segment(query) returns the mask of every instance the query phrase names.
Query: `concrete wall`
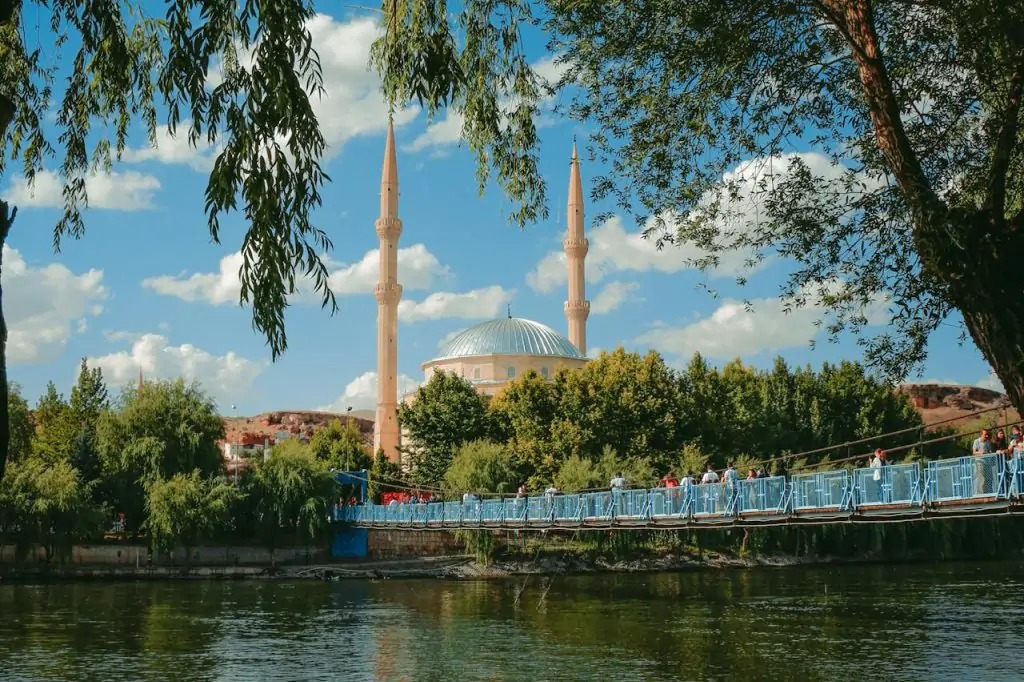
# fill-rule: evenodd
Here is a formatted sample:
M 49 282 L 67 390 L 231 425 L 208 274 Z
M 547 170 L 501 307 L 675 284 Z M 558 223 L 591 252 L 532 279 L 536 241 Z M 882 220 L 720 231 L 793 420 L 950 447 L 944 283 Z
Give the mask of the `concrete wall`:
M 440 531 L 413 531 L 369 529 L 367 538 L 368 558 L 377 559 L 440 556 L 463 553 L 464 547 L 451 533 Z
M 146 566 L 148 562 L 148 548 L 143 545 L 78 545 L 72 551 L 70 563 L 80 565 L 124 566 L 129 567 Z M 191 564 L 209 566 L 267 565 L 271 563 L 269 550 L 259 547 L 203 547 L 192 550 Z M 327 552 L 321 548 L 287 548 L 276 551 L 276 560 L 278 564 L 323 562 L 327 557 Z M 16 560 L 15 548 L 11 546 L 0 546 L 0 564 L 13 564 Z M 27 563 L 45 563 L 45 550 L 38 546 L 23 559 Z M 184 550 L 177 550 L 173 559 L 174 564 L 182 564 Z M 167 557 L 154 557 L 154 564 L 162 565 L 172 562 Z

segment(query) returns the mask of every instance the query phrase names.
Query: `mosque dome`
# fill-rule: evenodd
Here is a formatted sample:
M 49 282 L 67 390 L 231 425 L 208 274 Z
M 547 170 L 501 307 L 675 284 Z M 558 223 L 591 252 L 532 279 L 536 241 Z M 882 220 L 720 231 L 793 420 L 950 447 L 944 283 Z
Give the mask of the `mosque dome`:
M 525 355 L 580 359 L 585 359 L 570 341 L 547 326 L 531 320 L 510 317 L 488 321 L 474 326 L 461 332 L 445 344 L 435 361 L 479 356 L 500 355 Z

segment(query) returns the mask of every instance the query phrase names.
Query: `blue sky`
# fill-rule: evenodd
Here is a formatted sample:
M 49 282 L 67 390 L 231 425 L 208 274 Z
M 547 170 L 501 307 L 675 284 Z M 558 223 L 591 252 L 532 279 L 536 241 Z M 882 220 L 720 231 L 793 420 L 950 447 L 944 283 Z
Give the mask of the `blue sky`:
M 9 375 L 33 402 L 51 378 L 63 392 L 69 390 L 83 356 L 102 367 L 112 385 L 124 385 L 139 376 L 197 378 L 216 398 L 223 413 L 251 414 L 272 409 L 369 408 L 375 398 L 376 236 L 374 232 L 387 111 L 378 93 L 378 81 L 365 68 L 375 25 L 363 16 L 318 16 L 313 25 L 329 98 L 315 106 L 331 148 L 326 167 L 332 178 L 316 221 L 333 239 L 332 282 L 340 308 L 334 316 L 301 299 L 288 312 L 289 351 L 273 365 L 263 339 L 252 331 L 249 310 L 238 307 L 237 252 L 246 225 L 234 214 L 225 221 L 221 247 L 211 244 L 202 208 L 211 151 L 189 149 L 184 140 L 165 139 L 158 150 L 146 149 L 141 134 L 113 177 L 91 178 L 86 237 L 66 242 L 60 255 L 52 251 L 52 229 L 60 214 L 60 182 L 53 174 L 40 177 L 32 194 L 13 171 L 0 185 L 0 193 L 21 209 L 4 255 L 4 303 L 10 330 Z M 405 389 L 422 379 L 421 363 L 433 357 L 445 336 L 504 313 L 509 303 L 515 316 L 538 320 L 564 333 L 565 265 L 560 259 L 572 137 L 587 133 L 570 122 L 544 116 L 541 169 L 549 184 L 551 219 L 520 232 L 506 222 L 507 204 L 496 187 L 478 196 L 472 157 L 458 145 L 459 121 L 442 118 L 430 126 L 424 115 L 410 110 L 396 119 L 403 230 L 398 275 L 405 287 L 399 334 L 399 363 Z M 622 345 L 633 351 L 654 347 L 679 366 L 698 350 L 719 364 L 737 356 L 764 367 L 779 353 L 794 365 L 860 357 L 852 341 L 809 347 L 818 313 L 812 309 L 784 315 L 776 298 L 788 264 L 776 261 L 753 273 L 744 289 L 734 285 L 735 270 L 727 261 L 710 282 L 721 294 L 717 300 L 695 287 L 707 277 L 684 267 L 684 253 L 657 250 L 639 238 L 637 226 L 628 220 L 591 221 L 609 206 L 588 205 L 586 226 L 591 243 L 587 288 L 593 309 L 588 326 L 589 353 Z M 973 345 L 960 346 L 952 322 L 935 335 L 923 379 L 992 386 L 989 368 Z M 556 69 L 538 41 L 535 57 L 538 73 L 551 77 Z M 585 194 L 598 170 L 584 157 L 582 171 Z M 754 313 L 744 311 L 742 299 L 753 299 Z M 797 150 L 813 160 L 814 149 Z

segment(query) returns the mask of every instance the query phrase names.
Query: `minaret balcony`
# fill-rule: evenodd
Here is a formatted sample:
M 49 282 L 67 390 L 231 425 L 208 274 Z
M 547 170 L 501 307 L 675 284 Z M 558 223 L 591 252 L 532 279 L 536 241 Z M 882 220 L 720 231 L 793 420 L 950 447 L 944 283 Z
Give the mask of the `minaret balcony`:
M 379 239 L 388 241 L 392 243 L 396 243 L 402 233 L 402 222 L 400 218 L 394 217 L 380 217 L 375 222 L 375 229 Z
M 564 304 L 564 308 L 567 318 L 572 319 L 585 319 L 589 316 L 591 303 L 586 300 L 578 301 L 566 301 Z
M 570 237 L 563 241 L 565 254 L 570 258 L 583 258 L 587 255 L 589 248 L 589 240 L 584 237 L 578 238 Z
M 374 294 L 379 304 L 384 305 L 397 304 L 401 298 L 403 290 L 403 286 L 396 282 L 388 281 L 389 282 L 377 283 L 374 288 Z

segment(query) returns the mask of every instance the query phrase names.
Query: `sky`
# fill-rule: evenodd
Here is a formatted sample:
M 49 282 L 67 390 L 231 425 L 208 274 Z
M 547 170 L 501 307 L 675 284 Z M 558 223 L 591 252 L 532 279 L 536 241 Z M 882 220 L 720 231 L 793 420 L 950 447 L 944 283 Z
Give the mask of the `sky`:
M 272 410 L 371 408 L 375 403 L 377 238 L 375 231 L 387 114 L 376 75 L 366 70 L 369 47 L 377 31 L 372 17 L 320 14 L 310 25 L 323 68 L 327 97 L 314 105 L 329 145 L 325 168 L 332 178 L 314 222 L 331 237 L 330 282 L 339 304 L 333 317 L 314 300 L 298 297 L 287 312 L 288 353 L 273 363 L 263 337 L 252 330 L 250 309 L 239 307 L 238 251 L 246 223 L 235 213 L 224 219 L 221 245 L 211 243 L 203 208 L 203 195 L 214 152 L 164 135 L 157 149 L 147 148 L 141 127 L 135 131 L 130 150 L 110 175 L 89 178 L 85 236 L 53 251 L 52 229 L 62 213 L 61 180 L 51 171 L 40 175 L 32 189 L 12 170 L 0 184 L 0 195 L 19 207 L 18 219 L 3 252 L 3 301 L 9 332 L 9 374 L 32 404 L 51 380 L 66 394 L 74 383 L 82 357 L 102 369 L 110 384 L 118 388 L 144 377 L 198 380 L 226 415 L 247 415 Z M 435 356 L 442 342 L 469 326 L 507 314 L 535 320 L 565 334 L 566 266 L 561 252 L 573 135 L 584 140 L 588 130 L 548 112 L 541 117 L 541 171 L 548 182 L 551 218 L 521 231 L 507 223 L 508 204 L 496 186 L 478 194 L 474 160 L 459 142 L 461 121 L 456 114 L 428 122 L 424 114 L 411 109 L 396 116 L 402 231 L 398 273 L 405 290 L 399 311 L 400 393 L 423 381 L 422 364 Z M 809 306 L 786 314 L 777 295 L 790 266 L 773 260 L 749 275 L 746 287 L 735 284 L 743 259 L 726 259 L 710 276 L 685 267 L 690 251 L 656 250 L 631 219 L 617 216 L 599 224 L 593 218 L 613 206 L 587 203 L 587 294 L 593 306 L 588 324 L 588 355 L 617 348 L 660 351 L 672 365 L 682 367 L 698 350 L 718 366 L 738 356 L 754 366 L 769 367 L 777 354 L 800 366 L 862 357 L 852 339 L 810 347 L 821 311 Z M 989 367 L 970 341 L 961 346 L 955 320 L 932 337 L 927 365 L 915 380 L 999 387 Z M 538 39 L 531 47 L 537 73 L 554 80 L 559 69 Z M 584 194 L 600 170 L 581 151 Z M 810 163 L 823 160 L 813 149 L 797 149 Z M 716 299 L 698 286 L 708 282 L 720 293 Z M 886 324 L 876 310 L 872 322 Z

